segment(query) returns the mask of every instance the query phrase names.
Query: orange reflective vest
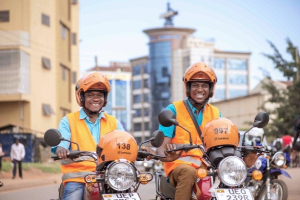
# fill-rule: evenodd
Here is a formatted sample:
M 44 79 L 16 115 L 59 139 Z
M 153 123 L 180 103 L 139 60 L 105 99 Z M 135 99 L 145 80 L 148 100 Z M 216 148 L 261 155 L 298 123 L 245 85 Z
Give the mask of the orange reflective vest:
M 191 135 L 193 144 L 202 144 L 201 140 L 194 124 L 183 102 L 184 101 L 177 101 L 173 103 L 177 114 L 176 119 L 179 124 L 191 132 Z M 181 164 L 188 164 L 196 168 L 200 167 L 201 163 L 200 159 L 203 154 L 199 149 L 194 149 L 187 152 L 188 153 L 183 152 L 180 158 L 172 162 L 164 162 L 164 168 L 167 177 L 171 171 L 177 166 Z M 218 109 L 210 104 L 206 104 L 205 109 L 203 109 L 203 118 L 202 123 L 200 127 L 201 133 L 205 125 L 214 118 L 221 117 Z M 175 136 L 171 139 L 171 143 L 178 144 L 189 144 L 189 133 L 183 129 L 179 127 L 175 127 Z
M 68 114 L 67 115 L 71 133 L 71 141 L 78 143 L 79 147 L 81 151 L 96 151 L 96 143 L 92 136 L 92 135 L 86 124 L 84 119 L 80 119 L 80 111 Z M 61 160 L 61 168 L 63 175 L 62 180 L 63 178 L 63 183 L 68 182 L 80 182 L 85 183 L 84 176 L 91 173 L 95 171 L 97 165 L 93 162 L 85 161 L 76 163 L 71 160 Z M 105 117 L 100 119 L 100 138 L 105 134 L 117 129 L 117 123 L 116 118 L 110 115 L 103 113 Z M 91 157 L 81 157 L 77 159 L 84 160 L 91 160 Z M 74 150 L 78 148 L 75 144 L 71 144 L 71 149 Z

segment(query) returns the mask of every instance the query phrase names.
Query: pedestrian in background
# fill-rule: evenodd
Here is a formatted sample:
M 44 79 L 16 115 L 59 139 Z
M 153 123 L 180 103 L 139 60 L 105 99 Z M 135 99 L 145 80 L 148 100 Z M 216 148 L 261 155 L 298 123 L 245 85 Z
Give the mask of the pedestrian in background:
M 0 143 L 0 173 L 2 173 L 2 158 L 5 154 L 3 151 L 2 147 L 2 143 Z
M 13 175 L 12 179 L 14 179 L 16 175 L 16 165 L 18 164 L 19 177 L 22 178 L 22 160 L 24 159 L 25 155 L 25 149 L 23 144 L 21 143 L 19 143 L 19 139 L 16 138 L 13 145 L 11 146 L 11 150 L 10 155 L 13 165 Z

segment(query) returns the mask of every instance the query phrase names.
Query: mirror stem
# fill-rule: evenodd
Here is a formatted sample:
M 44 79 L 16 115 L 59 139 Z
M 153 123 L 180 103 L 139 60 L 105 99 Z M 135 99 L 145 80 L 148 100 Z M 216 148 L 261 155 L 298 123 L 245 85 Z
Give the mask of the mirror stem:
M 77 147 L 77 151 L 80 151 L 79 146 L 76 142 L 73 142 L 64 138 L 61 138 L 61 140 L 67 141 L 76 145 Z
M 192 141 L 191 134 L 187 129 L 178 124 L 179 128 L 180 127 L 189 133 L 190 146 L 191 144 L 192 146 Z
M 242 146 L 246 145 L 245 144 L 245 139 L 246 133 L 247 133 L 253 128 L 255 127 L 253 125 L 250 129 L 245 132 L 243 138 L 242 142 Z

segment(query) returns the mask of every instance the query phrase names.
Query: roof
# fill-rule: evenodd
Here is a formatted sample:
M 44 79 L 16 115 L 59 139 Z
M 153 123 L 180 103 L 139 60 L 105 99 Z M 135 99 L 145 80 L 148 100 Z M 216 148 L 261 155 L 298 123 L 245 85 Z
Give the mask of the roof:
M 29 128 L 24 127 L 13 124 L 6 124 L 8 125 L 1 126 L 0 129 L 0 133 L 9 133 L 13 132 L 18 133 L 28 133 L 37 134 L 38 137 L 40 137 L 44 135 L 44 133 L 40 131 L 33 130 Z

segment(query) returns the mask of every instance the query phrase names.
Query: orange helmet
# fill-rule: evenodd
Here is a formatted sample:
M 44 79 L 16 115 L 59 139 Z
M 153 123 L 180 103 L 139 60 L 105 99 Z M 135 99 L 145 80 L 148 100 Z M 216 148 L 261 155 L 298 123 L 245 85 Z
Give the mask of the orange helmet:
M 239 141 L 239 133 L 238 129 L 234 123 L 233 125 L 233 122 L 226 118 L 214 118 L 214 119 L 207 123 L 204 128 L 203 131 L 203 142 L 207 152 L 211 147 L 221 146 L 233 146 L 238 147 Z
M 215 73 L 213 69 L 204 63 L 200 62 L 199 62 L 192 65 L 186 69 L 183 79 L 185 89 L 185 93 L 187 97 L 190 97 L 190 82 L 196 81 L 200 81 L 207 82 L 210 84 L 209 98 L 213 97 L 215 88 L 215 85 L 217 81 L 217 78 Z
M 89 90 L 99 90 L 104 92 L 104 96 L 105 100 L 103 107 L 106 105 L 107 101 L 107 95 L 110 91 L 110 85 L 109 81 L 106 76 L 99 72 L 90 72 L 79 79 L 76 85 L 75 90 L 75 94 L 77 102 L 79 106 L 84 106 L 84 92 L 88 91 Z
M 125 131 L 119 130 L 115 130 L 113 131 L 108 133 L 102 136 L 97 146 L 97 151 L 98 159 L 97 163 L 98 165 L 104 162 L 111 161 L 119 159 L 125 159 L 130 161 L 133 162 L 136 160 L 138 152 L 138 146 L 133 136 Z

